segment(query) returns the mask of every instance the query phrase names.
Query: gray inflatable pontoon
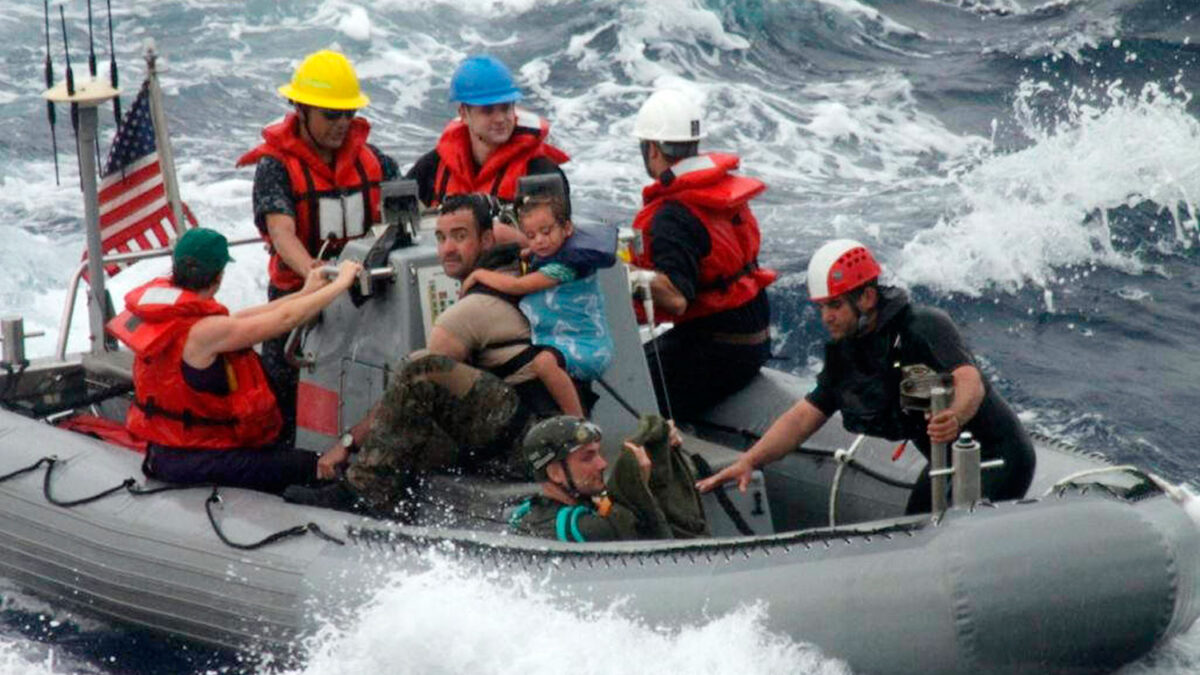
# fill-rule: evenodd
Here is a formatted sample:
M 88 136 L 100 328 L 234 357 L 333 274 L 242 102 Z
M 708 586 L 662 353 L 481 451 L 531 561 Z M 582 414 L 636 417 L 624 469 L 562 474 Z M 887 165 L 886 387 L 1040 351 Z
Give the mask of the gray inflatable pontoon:
M 980 503 L 921 518 L 900 515 L 925 460 L 910 449 L 893 461 L 893 443 L 866 438 L 848 460 L 839 450 L 856 444 L 835 419 L 804 447 L 766 469 L 748 493 L 727 492 L 746 535 L 711 494 L 704 499 L 713 539 L 570 545 L 509 535 L 504 513 L 536 488 L 531 483 L 498 484 L 466 476 L 435 476 L 415 527 L 285 503 L 277 497 L 242 490 L 194 488 L 136 495 L 157 485 L 140 477 L 140 454 L 36 419 L 58 410 L 92 407 L 108 419 L 121 420 L 127 400 L 128 354 L 103 352 L 31 365 L 19 376 L 0 374 L 6 409 L 0 415 L 0 573 L 41 595 L 123 621 L 206 643 L 286 651 L 330 614 L 359 607 L 386 572 L 427 569 L 430 551 L 458 559 L 468 570 L 529 573 L 563 594 L 605 603 L 622 597 L 627 610 L 658 626 L 682 626 L 756 602 L 766 604 L 766 627 L 847 661 L 856 673 L 1096 673 L 1113 671 L 1189 628 L 1199 614 L 1200 535 L 1189 493 L 1145 474 L 1040 439 L 1032 499 L 1000 504 Z M 302 445 L 321 449 L 362 415 L 381 393 L 397 356 L 423 345 L 425 328 L 454 291 L 440 275 L 432 245 L 415 245 L 386 252 L 382 271 L 361 306 L 340 299 L 302 339 L 309 365 L 302 389 Z M 686 434 L 686 447 L 719 470 L 806 390 L 807 382 L 769 369 Z M 620 266 L 603 274 L 619 357 L 604 381 L 637 409 L 653 409 L 650 375 L 627 299 L 626 275 Z M 636 421 L 603 389 L 595 416 L 606 431 L 609 452 Z M 368 257 L 371 240 L 349 246 L 344 256 Z M 286 534 L 261 546 L 239 549 L 282 531 Z

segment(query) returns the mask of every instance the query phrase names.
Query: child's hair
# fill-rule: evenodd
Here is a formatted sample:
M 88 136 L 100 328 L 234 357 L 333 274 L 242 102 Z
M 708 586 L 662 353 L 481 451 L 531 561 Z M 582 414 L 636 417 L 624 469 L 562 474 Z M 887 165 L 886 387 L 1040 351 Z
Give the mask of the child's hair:
M 518 221 L 522 220 L 530 213 L 538 208 L 549 207 L 555 223 L 564 227 L 570 219 L 570 213 L 567 201 L 563 196 L 555 194 L 548 194 L 528 197 L 522 199 L 518 207 Z

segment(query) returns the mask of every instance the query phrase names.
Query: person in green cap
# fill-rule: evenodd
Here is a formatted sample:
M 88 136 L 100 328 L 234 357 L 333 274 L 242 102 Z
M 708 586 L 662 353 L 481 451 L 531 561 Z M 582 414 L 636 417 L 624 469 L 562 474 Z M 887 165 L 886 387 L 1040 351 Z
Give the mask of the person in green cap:
M 691 469 L 679 449 L 683 441 L 672 425 L 657 415 L 642 416 L 635 437 L 627 440 L 607 482 L 604 473 L 608 465 L 601 451 L 601 429 L 591 422 L 578 417 L 563 415 L 544 420 L 530 429 L 522 444 L 530 468 L 541 487 L 541 493 L 520 504 L 509 519 L 513 532 L 568 542 L 706 537 L 708 530 Z
M 229 256 L 227 238 L 214 230 L 199 228 L 186 231 L 174 245 L 172 276 L 154 279 L 126 294 L 126 310 L 108 323 L 108 330 L 134 352 L 134 397 L 125 424 L 131 433 L 150 442 L 143 470 L 148 476 L 174 483 L 210 483 L 281 493 L 286 486 L 333 476 L 333 466 L 309 452 L 275 444 L 282 424 L 276 400 L 253 346 L 303 325 L 354 283 L 361 266 L 353 261 L 342 262 L 337 278 L 328 282 L 317 268 L 310 271 L 302 288 L 293 295 L 230 315 L 229 309 L 215 300 Z

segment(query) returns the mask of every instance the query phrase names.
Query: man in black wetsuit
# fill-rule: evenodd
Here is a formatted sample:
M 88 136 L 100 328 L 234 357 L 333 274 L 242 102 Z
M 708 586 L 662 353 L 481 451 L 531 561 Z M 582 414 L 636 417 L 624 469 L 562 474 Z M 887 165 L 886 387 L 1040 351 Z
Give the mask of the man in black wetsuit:
M 863 244 L 846 239 L 830 241 L 815 252 L 808 269 L 808 289 L 833 340 L 826 346 L 825 364 L 814 390 L 780 417 L 754 446 L 732 465 L 697 485 L 703 492 L 734 479 L 744 491 L 754 469 L 782 457 L 815 433 L 835 411 L 841 410 L 846 430 L 897 440 L 911 440 L 927 458 L 931 443 L 952 442 L 963 431 L 970 431 L 981 446 L 984 460 L 1002 458 L 1005 466 L 982 473 L 983 496 L 994 501 L 1022 498 L 1032 481 L 1036 459 L 1030 439 L 1008 404 L 982 377 L 952 320 L 938 309 L 912 305 L 903 289 L 878 285 L 879 265 Z M 954 395 L 949 407 L 925 420 L 923 414 L 902 409 L 900 399 L 901 366 L 919 365 L 953 376 Z M 927 471 L 914 489 L 907 508 L 909 513 L 927 512 L 931 506 Z

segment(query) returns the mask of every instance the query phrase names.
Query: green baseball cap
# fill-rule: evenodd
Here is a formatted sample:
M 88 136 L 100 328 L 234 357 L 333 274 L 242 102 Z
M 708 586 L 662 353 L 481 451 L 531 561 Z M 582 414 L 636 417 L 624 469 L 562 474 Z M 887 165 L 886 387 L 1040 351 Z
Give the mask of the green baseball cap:
M 235 260 L 229 255 L 227 238 L 217 231 L 205 228 L 195 228 L 186 231 L 175 243 L 173 258 L 174 262 L 178 264 L 186 260 L 193 261 L 201 271 L 213 273 L 221 271 L 227 263 Z

